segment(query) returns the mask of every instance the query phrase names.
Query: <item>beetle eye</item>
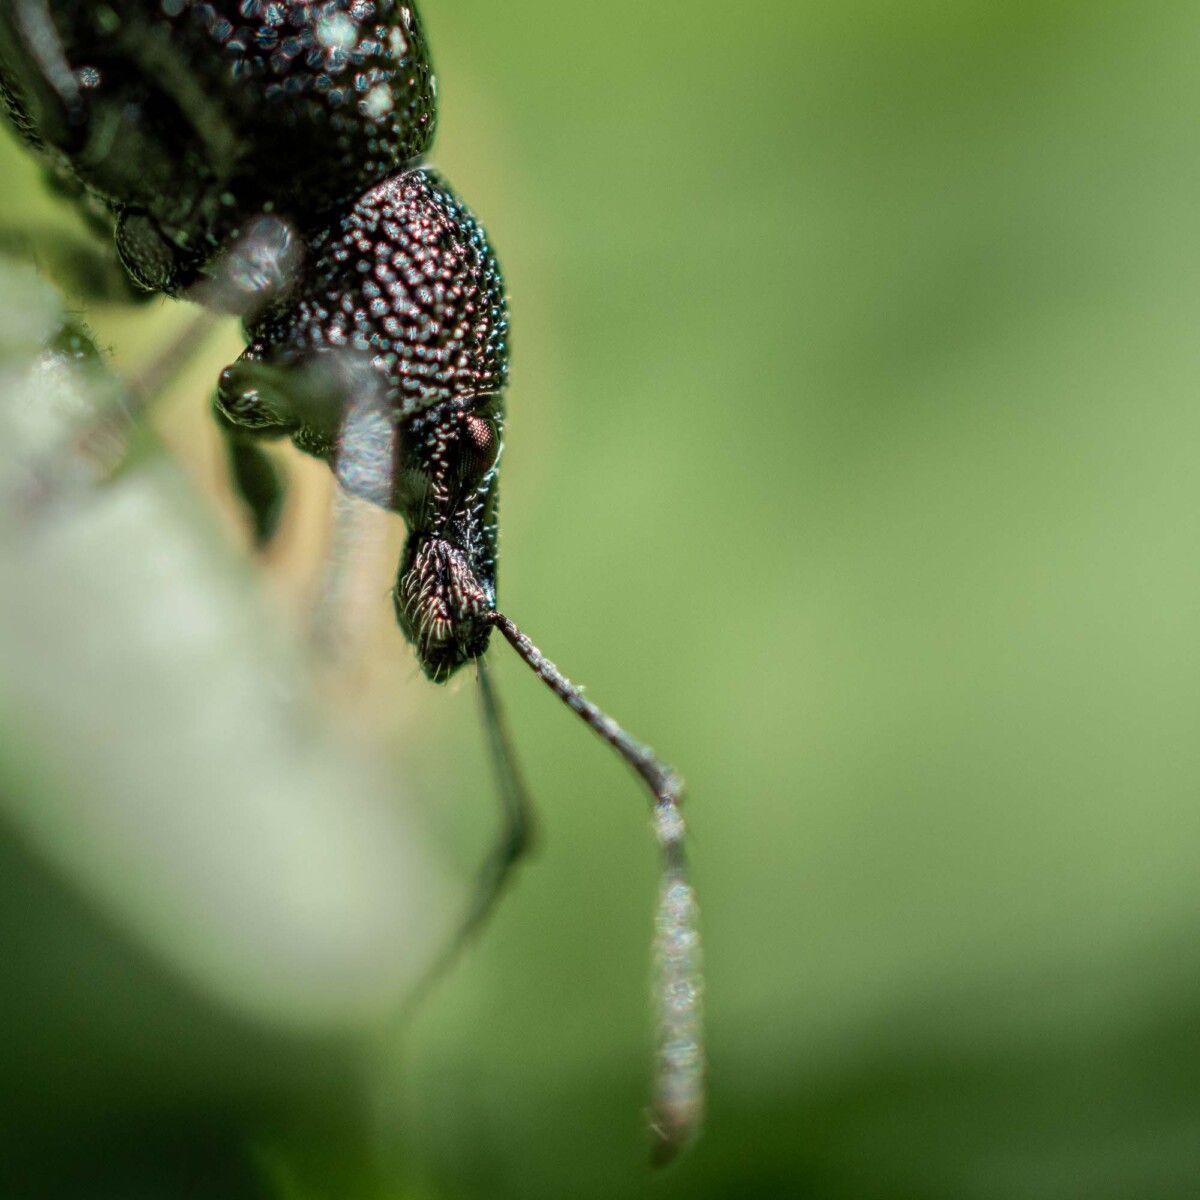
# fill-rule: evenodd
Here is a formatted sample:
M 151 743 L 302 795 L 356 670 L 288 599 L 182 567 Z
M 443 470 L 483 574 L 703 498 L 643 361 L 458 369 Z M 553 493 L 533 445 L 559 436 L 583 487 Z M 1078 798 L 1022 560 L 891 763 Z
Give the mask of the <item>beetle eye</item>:
M 463 434 L 462 441 L 464 466 L 468 475 L 478 478 L 483 476 L 495 463 L 500 450 L 500 439 L 496 425 L 493 419 L 469 413 L 463 420 Z

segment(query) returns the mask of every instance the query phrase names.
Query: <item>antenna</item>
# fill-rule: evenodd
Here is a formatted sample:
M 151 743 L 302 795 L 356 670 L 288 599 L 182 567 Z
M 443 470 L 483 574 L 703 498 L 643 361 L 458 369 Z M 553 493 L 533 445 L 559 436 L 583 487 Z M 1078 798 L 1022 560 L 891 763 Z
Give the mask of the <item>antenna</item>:
M 703 1024 L 701 1006 L 702 980 L 697 903 L 689 881 L 684 846 L 685 825 L 680 809 L 684 783 L 678 774 L 588 699 L 508 617 L 494 611 L 486 619 L 501 632 L 519 656 L 558 697 L 623 758 L 645 783 L 653 799 L 654 828 L 662 853 L 659 901 L 656 913 L 654 950 L 656 975 L 654 998 L 658 1027 L 657 1059 L 650 1116 L 653 1161 L 657 1166 L 670 1161 L 695 1138 L 703 1118 L 704 1098 Z

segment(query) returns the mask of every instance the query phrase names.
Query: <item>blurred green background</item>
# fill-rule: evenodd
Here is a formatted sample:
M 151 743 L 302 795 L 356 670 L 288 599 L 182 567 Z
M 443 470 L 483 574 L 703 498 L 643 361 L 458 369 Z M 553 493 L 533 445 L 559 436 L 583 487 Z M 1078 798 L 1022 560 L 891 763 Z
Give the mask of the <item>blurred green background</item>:
M 499 645 L 493 654 L 541 818 L 539 849 L 486 932 L 407 1024 L 361 1042 L 286 1032 L 176 982 L 137 941 L 13 845 L 4 888 L 32 913 L 6 925 L 57 930 L 53 948 L 30 942 L 13 979 L 56 1013 L 17 1048 L 40 1132 L 75 1172 L 62 1194 L 101 1195 L 99 1162 L 128 1164 L 119 1195 L 355 1197 L 1103 1198 L 1200 1195 L 1200 405 L 1199 12 L 1184 2 L 674 4 L 424 1 L 444 105 L 435 160 L 486 223 L 511 286 L 515 353 L 503 490 L 502 604 L 590 694 L 684 771 L 706 943 L 712 1105 L 706 1135 L 684 1161 L 656 1175 L 645 1166 L 641 1110 L 648 1088 L 647 956 L 656 862 L 639 791 Z M 422 682 L 388 617 L 391 566 L 381 557 L 368 686 L 348 706 L 383 739 L 404 735 L 397 766 L 461 873 L 481 854 L 496 814 L 468 681 L 440 690 Z M 204 413 L 212 379 L 238 346 L 230 331 L 155 419 L 231 540 L 237 540 Z M 320 469 L 289 457 L 301 494 L 270 568 L 280 611 L 298 610 L 328 496 Z M 169 304 L 88 315 L 121 366 L 143 360 L 180 320 Z M 22 156 L 6 145 L 1 215 L 54 214 Z M 79 1120 L 62 1057 L 98 1062 L 105 1121 Z M 102 1021 L 87 966 L 94 957 L 124 982 Z

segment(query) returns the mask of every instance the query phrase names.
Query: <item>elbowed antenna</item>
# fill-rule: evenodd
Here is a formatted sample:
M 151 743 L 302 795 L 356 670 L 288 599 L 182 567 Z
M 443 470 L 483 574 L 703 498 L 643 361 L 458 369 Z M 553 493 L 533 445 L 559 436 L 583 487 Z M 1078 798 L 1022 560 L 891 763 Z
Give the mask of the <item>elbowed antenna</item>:
M 655 832 L 663 857 L 654 946 L 656 978 L 654 997 L 658 1027 L 657 1063 L 650 1117 L 653 1140 L 652 1160 L 659 1165 L 670 1161 L 696 1137 L 704 1117 L 704 1067 L 701 960 L 697 903 L 688 876 L 684 845 L 685 825 L 680 809 L 684 783 L 678 774 L 583 695 L 508 617 L 493 611 L 486 619 L 500 631 L 521 658 L 553 692 L 632 767 L 652 793 Z

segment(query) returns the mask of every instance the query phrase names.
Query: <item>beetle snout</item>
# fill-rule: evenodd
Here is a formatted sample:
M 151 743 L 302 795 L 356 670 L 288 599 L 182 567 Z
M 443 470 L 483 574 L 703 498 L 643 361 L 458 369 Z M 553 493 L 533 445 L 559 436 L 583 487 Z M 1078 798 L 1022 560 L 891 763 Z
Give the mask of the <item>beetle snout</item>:
M 418 533 L 410 535 L 393 595 L 398 623 L 407 639 L 413 644 L 425 675 L 437 682 L 445 681 L 461 666 L 485 651 L 491 628 L 488 619 L 494 607 L 494 594 L 490 582 L 479 579 L 465 551 L 445 538 Z

